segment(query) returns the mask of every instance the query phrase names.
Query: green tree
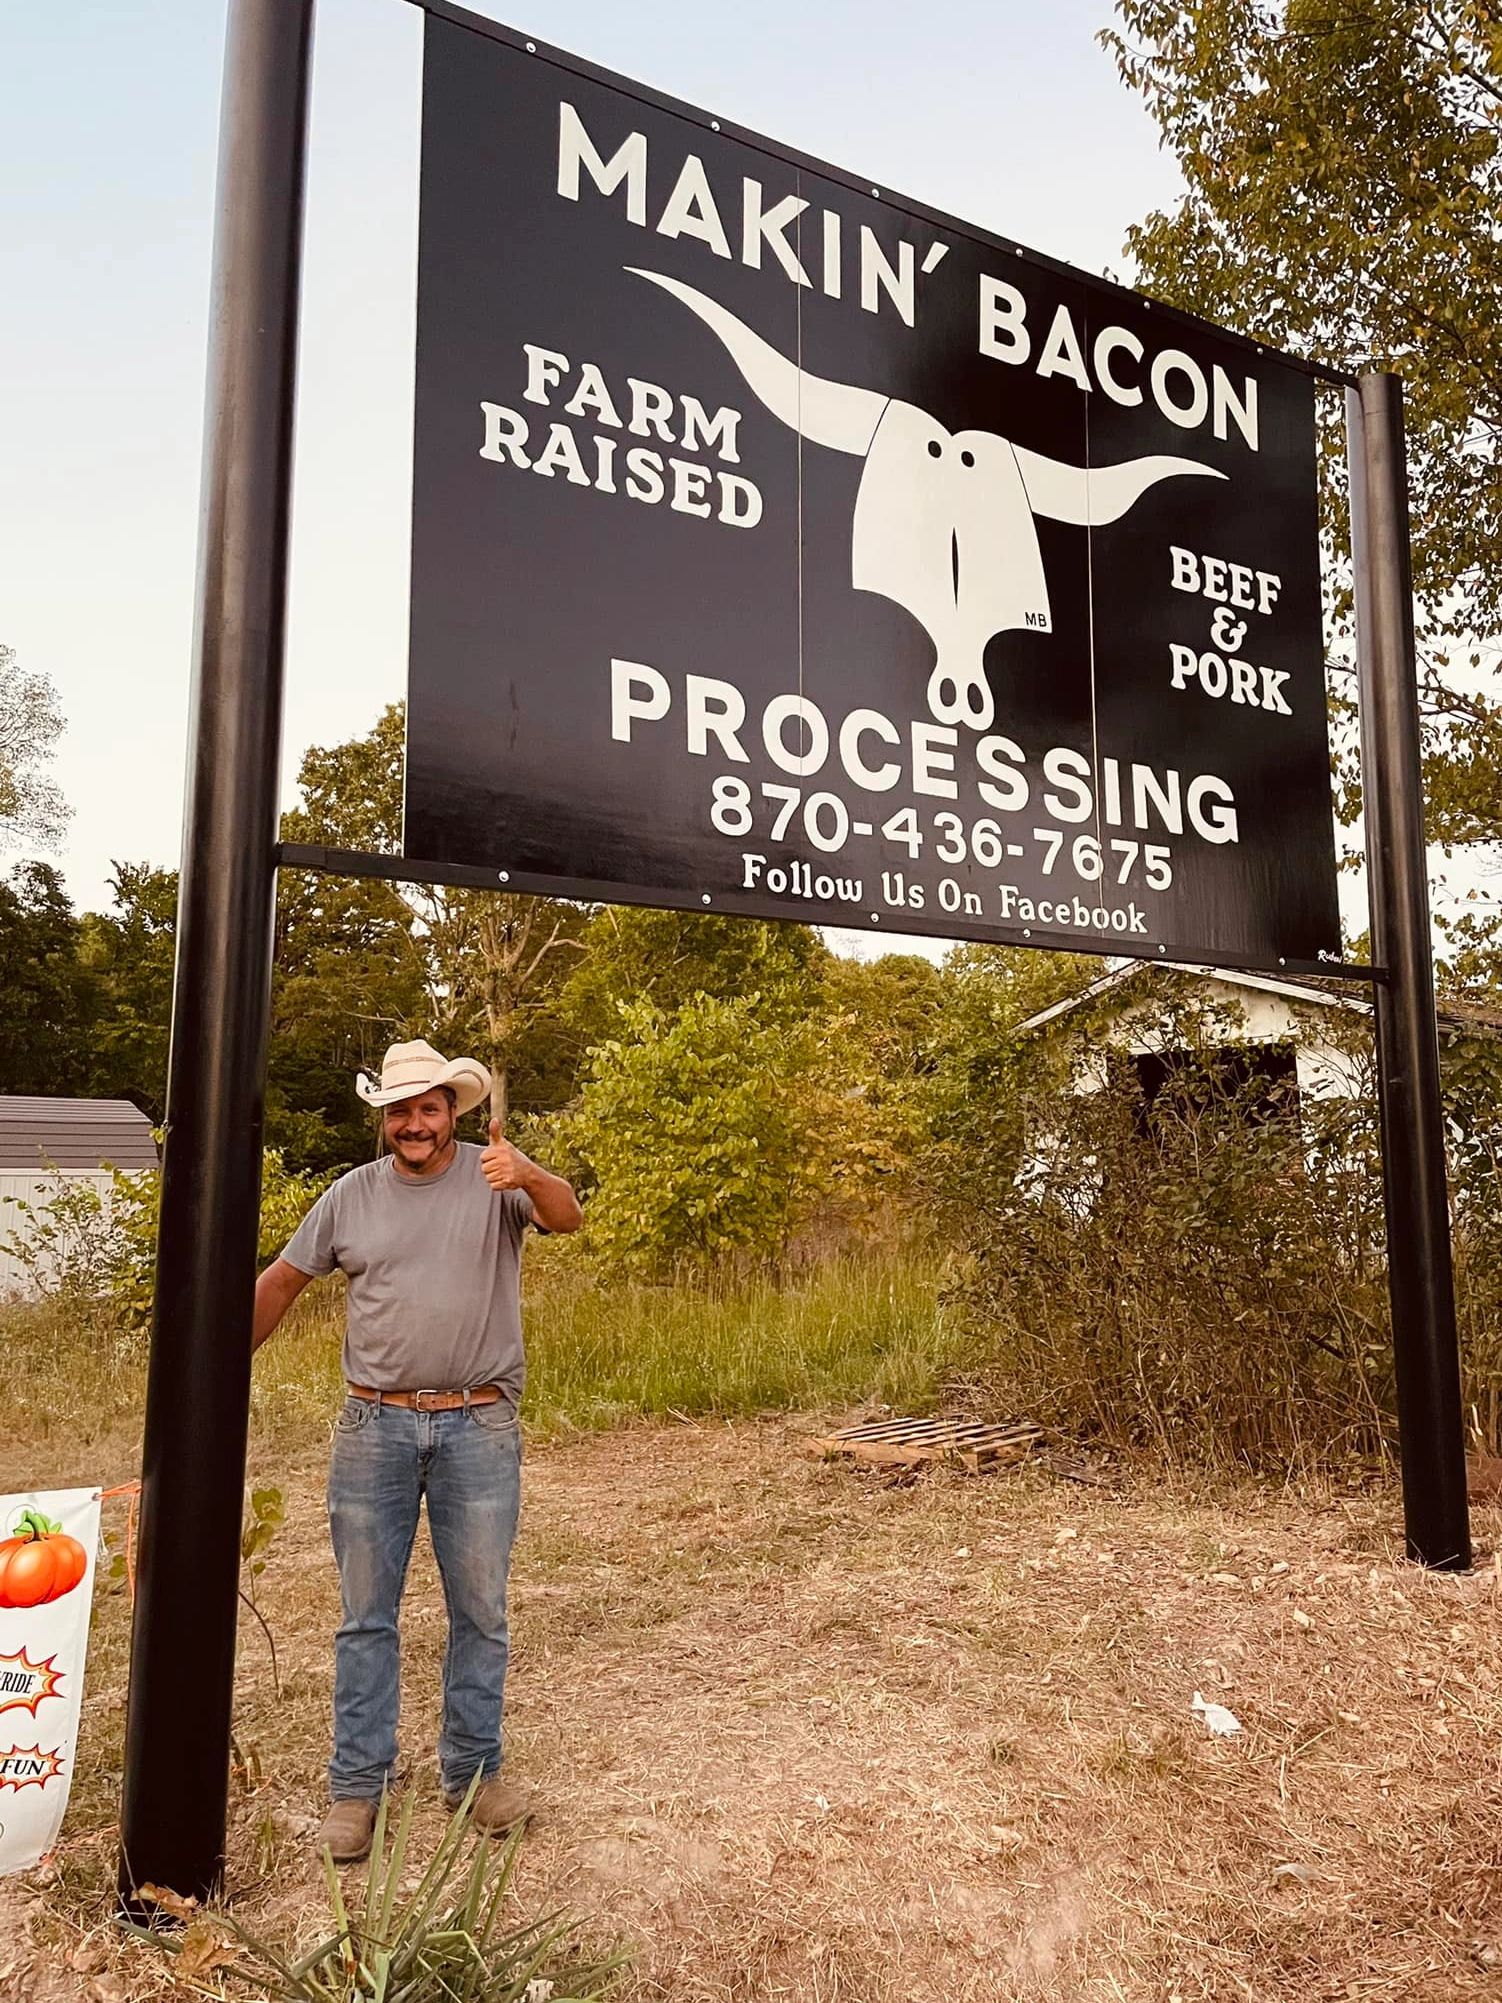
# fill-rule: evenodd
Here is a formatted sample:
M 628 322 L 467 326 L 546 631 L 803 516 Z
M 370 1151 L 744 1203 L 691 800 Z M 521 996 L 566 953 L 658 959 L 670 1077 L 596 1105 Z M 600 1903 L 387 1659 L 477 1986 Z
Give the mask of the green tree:
M 96 985 L 79 958 L 80 927 L 58 873 L 47 864 L 35 861 L 21 864 L 0 885 L 0 967 L 4 967 L 4 1027 L 0 1037 L 0 1094 L 86 1097 L 91 1073 L 91 1039 L 97 1003 Z
M 0 845 L 55 850 L 71 812 L 57 787 L 46 777 L 45 769 L 64 726 L 54 687 L 45 674 L 20 668 L 13 648 L 0 644 Z
M 147 865 L 115 862 L 111 881 L 112 909 L 106 913 L 86 913 L 79 923 L 78 957 L 96 985 L 97 1011 L 92 1044 L 90 1089 L 101 1096 L 127 1098 L 143 1110 L 156 1126 L 164 1119 L 168 1038 L 172 992 L 177 894 L 177 872 Z
M 312 746 L 303 755 L 297 781 L 303 805 L 283 817 L 283 839 L 380 854 L 398 854 L 401 848 L 405 721 L 404 704 L 388 704 L 368 733 L 328 747 Z
M 585 936 L 586 954 L 569 976 L 559 1004 L 584 1049 L 616 1032 L 621 1003 L 647 999 L 668 1015 L 700 995 L 723 999 L 756 994 L 759 1022 L 797 1024 L 824 1010 L 824 974 L 833 957 L 813 927 L 702 913 L 608 906 L 596 913 Z
M 988 1209 L 1003 1195 L 1023 1157 L 1027 1141 L 1026 1099 L 1043 1084 L 1059 1082 L 1057 1052 L 1045 1037 L 1018 1034 L 1022 1023 L 1087 986 L 1102 971 L 1101 961 L 1084 955 L 1045 953 L 994 946 L 962 946 L 951 951 L 942 970 L 942 996 L 927 1084 L 927 1117 L 931 1140 L 918 1166 L 928 1189 L 942 1209 Z
M 702 1267 L 736 1252 L 772 1260 L 783 1250 L 808 1188 L 809 1145 L 807 1081 L 814 1051 L 812 1026 L 799 1033 L 763 1019 L 755 994 L 722 999 L 700 993 L 669 1015 L 648 999 L 620 1007 L 618 1034 L 595 1046 L 578 1108 L 568 1121 L 568 1139 L 588 1165 L 595 1188 L 588 1207 L 589 1240 L 597 1250 L 631 1271 L 653 1276 L 683 1265 Z
M 282 1151 L 291 1170 L 316 1173 L 368 1158 L 374 1145 L 371 1116 L 353 1091 L 356 1070 L 376 1071 L 388 1043 L 430 1033 L 432 985 L 428 954 L 415 913 L 398 886 L 384 881 L 283 869 L 278 879 L 267 1098 L 267 1141 Z M 369 733 L 331 747 L 310 746 L 298 770 L 302 804 L 282 816 L 282 840 L 388 853 L 399 847 L 403 726 L 401 706 L 390 706 Z
M 511 1096 L 527 1111 L 553 1106 L 561 1083 L 544 1003 L 579 950 L 589 911 L 569 902 L 415 884 L 396 886 L 373 879 L 337 879 L 288 871 L 283 911 L 327 926 L 330 917 L 345 940 L 359 940 L 356 973 L 373 1056 L 397 1034 L 430 1036 L 441 1048 L 462 1047 L 485 1062 L 493 1074 L 492 1110 L 504 1119 Z M 386 854 L 401 852 L 405 706 L 388 705 L 369 734 L 332 747 L 313 747 L 298 774 L 304 806 L 283 819 L 283 839 Z M 402 964 L 397 993 L 377 994 L 381 961 Z M 294 995 L 289 981 L 287 1004 L 301 1006 L 310 996 Z M 326 954 L 319 954 L 317 979 L 330 972 Z
M 425 898 L 424 935 L 435 988 L 435 1019 L 449 1043 L 480 1057 L 492 1072 L 491 1114 L 505 1120 L 513 1103 L 518 1111 L 541 1112 L 558 1104 L 572 1070 L 553 1007 L 570 965 L 587 951 L 584 937 L 590 918 L 589 908 L 561 900 L 452 889 Z
M 1187 182 L 1184 201 L 1130 231 L 1127 242 L 1147 290 L 1256 338 L 1349 369 L 1397 369 L 1406 384 L 1415 573 L 1424 675 L 1431 838 L 1447 844 L 1494 840 L 1502 831 L 1502 708 L 1477 685 L 1502 616 L 1502 311 L 1502 33 L 1494 0 L 1117 0 L 1122 29 L 1105 33 L 1126 82 L 1142 96 Z M 1326 523 L 1343 547 L 1343 498 L 1334 480 L 1326 495 Z M 1341 449 L 1335 424 L 1326 427 L 1327 452 Z M 1347 806 L 1354 805 L 1356 774 L 1347 771 Z
M 879 1209 L 883 1197 L 921 1197 L 913 1175 L 932 1138 L 933 1075 L 942 1035 L 945 983 L 939 967 L 921 956 L 893 953 L 868 961 L 831 954 L 825 967 L 822 1019 L 818 1034 L 821 1099 L 816 1148 L 826 1165 L 826 1181 L 848 1207 L 886 1221 Z
M 145 1330 L 150 1324 L 156 1277 L 156 1244 L 160 1211 L 161 1177 L 154 1169 L 129 1175 L 116 1170 L 107 1220 L 109 1256 L 107 1290 L 129 1325 Z M 299 1174 L 289 1169 L 280 1151 L 269 1147 L 263 1151 L 257 1258 L 262 1269 L 277 1257 L 332 1177 L 331 1173 Z M 98 1203 L 97 1193 L 87 1192 Z
M 64 1180 L 49 1193 L 19 1204 L 23 1227 L 0 1238 L 0 1247 L 18 1263 L 37 1292 L 77 1305 L 108 1300 L 129 1326 L 142 1330 L 149 1326 L 154 1293 L 161 1178 L 157 1169 L 127 1172 L 115 1168 L 107 1197 L 91 1183 Z M 277 1151 L 268 1149 L 263 1155 L 258 1251 L 262 1267 L 276 1258 L 330 1178 L 292 1175 Z

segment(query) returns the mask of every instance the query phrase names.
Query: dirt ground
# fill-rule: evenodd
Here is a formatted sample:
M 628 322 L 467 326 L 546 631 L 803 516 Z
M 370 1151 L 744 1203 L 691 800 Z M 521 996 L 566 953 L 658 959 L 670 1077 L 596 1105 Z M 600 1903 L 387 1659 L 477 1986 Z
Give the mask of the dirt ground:
M 1488 1553 L 1469 1578 L 1427 1576 L 1401 1562 L 1395 1491 L 1187 1493 L 1145 1474 L 1092 1490 L 1031 1470 L 974 1477 L 938 1469 L 906 1483 L 809 1458 L 800 1422 L 641 1428 L 528 1448 L 525 1527 L 516 1558 L 508 1759 L 540 1801 L 515 1884 L 528 1912 L 564 1903 L 585 1922 L 590 1943 L 632 1950 L 621 2001 L 883 2003 L 1046 1996 L 1161 2002 L 1502 1998 L 1499 1572 Z M 309 1838 L 321 1811 L 336 1593 L 323 1513 L 321 1452 L 278 1465 L 262 1450 L 251 1474 L 285 1486 L 291 1518 L 272 1544 L 258 1595 L 277 1642 L 282 1691 L 275 1696 L 265 1639 L 249 1620 L 242 1631 L 228 1896 L 247 1924 L 287 1939 L 307 1939 L 326 1908 Z M 109 1929 L 129 1606 L 120 1590 L 100 1600 L 74 1803 L 53 1865 L 0 1886 L 0 1998 L 5 2003 L 128 2003 L 165 1994 L 160 1956 Z M 444 1615 L 424 1535 L 405 1616 L 404 1731 L 424 1843 L 441 1827 L 433 1760 Z M 1235 1711 L 1242 1733 L 1215 1739 L 1190 1704 L 1196 1692 Z M 110 1445 L 105 1479 L 129 1478 L 129 1443 Z M 1475 1527 L 1488 1548 L 1502 1520 L 1488 1510 Z M 7 1486 L 42 1479 L 36 1459 Z

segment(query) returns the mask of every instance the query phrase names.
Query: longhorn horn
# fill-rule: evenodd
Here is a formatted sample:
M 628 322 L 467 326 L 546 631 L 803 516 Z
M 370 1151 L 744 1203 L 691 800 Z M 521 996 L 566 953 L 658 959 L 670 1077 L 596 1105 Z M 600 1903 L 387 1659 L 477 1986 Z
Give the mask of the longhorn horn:
M 1033 513 L 1076 526 L 1102 526 L 1118 520 L 1152 486 L 1168 478 L 1192 475 L 1222 479 L 1228 476 L 1203 463 L 1169 456 L 1150 456 L 1108 467 L 1077 468 L 1018 447 L 1013 447 Z
M 876 392 L 819 378 L 792 362 L 717 302 L 671 276 L 641 268 L 626 267 L 627 272 L 647 279 L 671 294 L 698 316 L 722 342 L 748 385 L 773 415 L 808 440 L 834 450 L 864 456 L 890 399 Z

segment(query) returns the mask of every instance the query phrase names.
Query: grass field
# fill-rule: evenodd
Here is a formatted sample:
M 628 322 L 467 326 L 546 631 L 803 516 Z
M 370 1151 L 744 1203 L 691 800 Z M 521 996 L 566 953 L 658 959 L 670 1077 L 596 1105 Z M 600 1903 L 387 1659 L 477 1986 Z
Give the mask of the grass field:
M 939 1257 L 921 1252 L 846 1258 L 815 1268 L 800 1282 L 779 1287 L 763 1277 L 711 1288 L 605 1284 L 566 1247 L 539 1243 L 529 1248 L 526 1316 L 529 1430 L 538 1437 L 593 1429 L 644 1416 L 727 1416 L 826 1406 L 863 1398 L 919 1409 L 931 1408 L 955 1349 L 939 1300 L 943 1270 Z M 0 1335 L 29 1361 L 9 1387 L 8 1424 L 24 1461 L 34 1444 L 55 1486 L 58 1456 L 89 1445 L 91 1429 L 107 1414 L 137 1408 L 145 1392 L 145 1338 L 121 1332 L 107 1316 L 0 1306 Z M 341 1393 L 342 1284 L 335 1279 L 308 1289 L 256 1363 L 252 1411 L 252 1434 L 297 1439 L 326 1422 Z
M 1483 1559 L 1469 1578 L 1424 1576 L 1401 1561 L 1398 1497 L 1388 1484 L 1296 1489 L 1204 1487 L 1159 1463 L 1120 1468 L 1102 1490 L 1024 1472 L 895 1480 L 819 1461 L 804 1446 L 823 1421 L 933 1399 L 948 1351 L 931 1271 L 909 1277 L 827 1273 L 790 1296 L 566 1295 L 550 1273 L 533 1290 L 534 1409 L 515 1582 L 509 1756 L 540 1801 L 515 1888 L 527 1912 L 567 1903 L 595 1945 L 632 1951 L 621 2003 L 938 2003 L 1037 1997 L 1194 2003 L 1426 2003 L 1502 1995 L 1502 1672 L 1495 1512 L 1477 1520 Z M 309 1937 L 323 1898 L 307 1841 L 321 1811 L 336 1586 L 321 1505 L 328 1426 L 338 1388 L 327 1309 L 316 1304 L 259 1362 L 250 1477 L 282 1486 L 290 1509 L 257 1590 L 279 1650 L 279 1693 L 262 1633 L 248 1621 L 241 1638 L 228 1893 L 244 1921 L 286 1942 Z M 122 1588 L 99 1595 L 78 1776 L 61 1850 L 47 1871 L 0 1884 L 0 1998 L 11 2003 L 138 2003 L 172 1994 L 155 1953 L 109 1929 L 129 1609 Z M 130 1479 L 138 1456 L 140 1363 L 95 1332 L 54 1333 L 13 1376 L 0 1442 L 6 1487 Z M 405 1618 L 404 1738 L 423 1845 L 442 1825 L 433 1768 L 443 1604 L 425 1538 L 419 1540 Z M 1214 1740 L 1189 1707 L 1196 1690 L 1236 1711 L 1241 1735 Z

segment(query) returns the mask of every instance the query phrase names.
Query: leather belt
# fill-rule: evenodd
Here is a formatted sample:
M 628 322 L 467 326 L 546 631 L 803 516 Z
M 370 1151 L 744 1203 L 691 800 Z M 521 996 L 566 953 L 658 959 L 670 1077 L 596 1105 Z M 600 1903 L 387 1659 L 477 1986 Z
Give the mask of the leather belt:
M 378 1390 L 352 1385 L 347 1386 L 350 1395 L 364 1400 L 422 1411 L 446 1411 L 470 1405 L 487 1405 L 501 1399 L 505 1395 L 498 1385 L 486 1384 L 463 1390 L 421 1389 L 415 1390 Z

